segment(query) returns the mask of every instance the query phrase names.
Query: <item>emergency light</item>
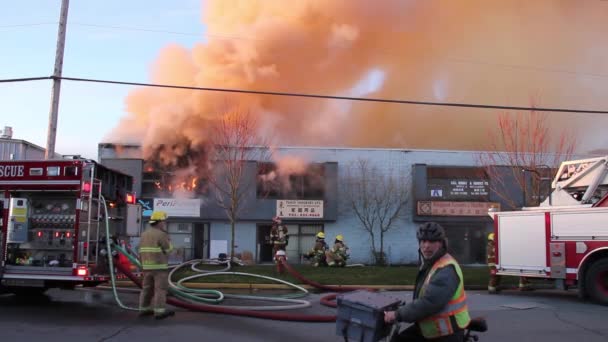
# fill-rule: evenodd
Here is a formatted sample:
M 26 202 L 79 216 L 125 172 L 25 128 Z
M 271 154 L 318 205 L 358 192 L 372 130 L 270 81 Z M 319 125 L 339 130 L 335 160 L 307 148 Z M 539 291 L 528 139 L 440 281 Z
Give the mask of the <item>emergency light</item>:
M 90 192 L 91 190 L 91 183 L 88 182 L 84 182 L 82 188 L 83 191 L 86 192 Z
M 135 195 L 130 193 L 127 193 L 126 196 L 126 203 L 129 204 L 135 204 Z

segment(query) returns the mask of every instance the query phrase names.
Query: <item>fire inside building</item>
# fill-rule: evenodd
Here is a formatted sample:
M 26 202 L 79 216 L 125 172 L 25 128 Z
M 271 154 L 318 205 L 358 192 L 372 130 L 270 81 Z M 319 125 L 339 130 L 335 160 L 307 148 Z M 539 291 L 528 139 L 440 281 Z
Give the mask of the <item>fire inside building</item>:
M 313 246 L 317 232 L 324 232 L 327 242 L 331 244 L 337 235 L 343 235 L 350 250 L 351 262 L 364 263 L 377 263 L 377 254 L 381 252 L 383 262 L 390 264 L 415 264 L 419 258 L 415 229 L 419 224 L 428 221 L 437 221 L 446 227 L 450 243 L 450 251 L 464 264 L 484 264 L 486 239 L 493 226 L 487 212 L 490 207 L 509 208 L 514 203 L 507 203 L 492 187 L 493 180 L 477 165 L 476 151 L 436 151 L 416 150 L 287 147 L 276 149 L 273 161 L 247 161 L 244 166 L 243 181 L 247 190 L 243 195 L 235 226 L 235 254 L 247 263 L 272 263 L 272 246 L 270 242 L 270 230 L 273 217 L 280 216 L 287 227 L 290 239 L 286 249 L 289 261 L 293 263 L 307 262 L 301 257 Z M 197 172 L 197 166 L 190 163 L 177 164 L 172 168 L 160 167 L 157 160 L 143 160 L 140 146 L 100 143 L 99 148 L 99 162 L 133 176 L 139 204 L 142 208 L 144 225 L 152 210 L 165 210 L 169 215 L 169 230 L 176 249 L 170 260 L 175 263 L 195 258 L 215 258 L 221 253 L 229 253 L 231 242 L 231 225 L 224 207 L 220 204 L 204 173 Z M 383 232 L 366 229 L 359 214 L 354 211 L 350 184 L 346 182 L 358 162 L 366 160 L 370 167 L 385 174 L 389 170 L 402 181 L 399 185 L 405 194 L 398 218 L 391 227 Z M 278 166 L 282 158 L 301 159 L 306 165 L 303 171 L 282 171 Z M 522 192 L 513 195 L 517 206 L 522 206 L 527 199 Z

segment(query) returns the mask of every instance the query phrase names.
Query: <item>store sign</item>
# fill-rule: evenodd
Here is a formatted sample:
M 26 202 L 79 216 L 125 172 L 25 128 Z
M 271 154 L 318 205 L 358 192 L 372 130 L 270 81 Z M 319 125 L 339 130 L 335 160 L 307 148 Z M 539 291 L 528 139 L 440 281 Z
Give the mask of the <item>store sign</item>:
M 282 218 L 323 218 L 323 200 L 277 200 L 277 204 L 276 215 Z
M 487 198 L 489 194 L 489 184 L 488 180 L 482 179 L 429 179 L 427 183 L 427 190 L 428 196 L 432 198 L 453 199 L 473 199 L 482 200 Z
M 424 216 L 487 216 L 489 208 L 496 208 L 500 211 L 500 204 L 493 202 L 463 202 L 441 201 L 418 201 L 417 206 L 417 215 Z
M 162 198 L 154 198 L 154 210 L 158 210 L 163 211 L 167 213 L 169 217 L 200 217 L 201 199 L 184 199 Z
M 142 215 L 143 217 L 147 217 L 151 216 L 153 209 L 153 207 L 154 199 L 150 198 L 139 198 L 138 197 L 137 202 L 142 208 Z

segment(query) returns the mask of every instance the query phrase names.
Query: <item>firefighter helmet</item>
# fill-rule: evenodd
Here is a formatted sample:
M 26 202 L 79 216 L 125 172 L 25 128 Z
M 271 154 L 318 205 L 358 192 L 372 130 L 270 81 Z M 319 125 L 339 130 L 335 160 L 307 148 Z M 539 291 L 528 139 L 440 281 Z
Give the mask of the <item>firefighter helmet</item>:
M 336 236 L 336 240 L 342 242 L 343 242 L 344 238 L 343 235 L 340 234 Z
M 488 233 L 488 240 L 490 241 L 494 241 L 494 233 L 490 233 L 489 235 Z
M 319 232 L 318 234 L 317 232 L 316 238 L 319 239 L 325 239 L 325 234 L 323 232 Z
M 158 222 L 167 220 L 168 216 L 166 212 L 162 211 L 155 211 L 151 214 L 149 222 L 152 223 L 156 223 Z
M 439 224 L 435 222 L 426 222 L 419 226 L 417 233 L 417 239 L 420 241 L 424 240 L 427 241 L 446 241 L 446 236 L 444 228 Z

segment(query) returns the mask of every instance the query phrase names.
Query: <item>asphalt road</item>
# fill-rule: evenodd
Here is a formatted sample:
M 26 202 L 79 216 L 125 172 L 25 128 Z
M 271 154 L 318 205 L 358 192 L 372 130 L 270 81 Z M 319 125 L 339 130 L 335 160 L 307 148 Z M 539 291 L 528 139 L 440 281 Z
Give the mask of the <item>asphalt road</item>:
M 309 323 L 287 322 L 217 314 L 190 312 L 178 309 L 176 316 L 159 322 L 151 318 L 138 318 L 136 312 L 119 309 L 110 292 L 99 290 L 84 290 L 68 291 L 52 290 L 43 298 L 23 300 L 11 295 L 0 295 L 0 341 L 80 341 L 245 341 L 278 341 L 282 342 L 343 341 L 335 332 L 336 323 Z M 579 301 L 574 292 L 544 290 L 524 293 L 509 290 L 498 295 L 489 295 L 484 292 L 469 291 L 469 307 L 473 316 L 483 316 L 487 319 L 490 331 L 480 335 L 480 341 L 500 342 L 505 341 L 553 341 L 562 342 L 581 341 L 590 342 L 608 341 L 608 307 Z M 312 302 L 312 307 L 295 311 L 299 313 L 328 315 L 335 313 L 335 309 L 319 305 L 320 295 L 312 294 L 306 298 Z M 127 305 L 135 306 L 137 294 L 121 293 L 121 297 Z M 406 300 L 410 300 L 411 292 L 393 292 L 390 294 L 401 296 Z

